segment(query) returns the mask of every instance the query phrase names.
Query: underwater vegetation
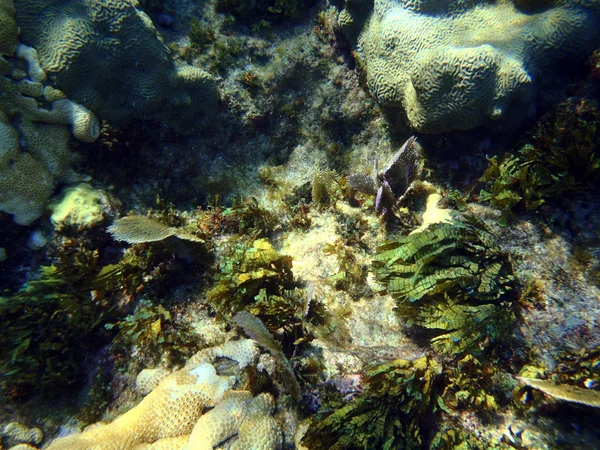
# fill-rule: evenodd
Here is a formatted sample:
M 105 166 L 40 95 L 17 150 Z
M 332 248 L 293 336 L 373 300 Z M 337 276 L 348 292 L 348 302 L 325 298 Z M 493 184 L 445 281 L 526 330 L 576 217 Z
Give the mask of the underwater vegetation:
M 55 266 L 41 266 L 37 279 L 29 281 L 18 293 L 0 297 L 0 326 L 4 332 L 0 334 L 0 366 L 2 373 L 0 385 L 2 396 L 6 399 L 16 398 L 39 392 L 49 395 L 54 395 L 80 382 L 81 371 L 80 366 L 86 353 L 97 347 L 102 340 L 98 332 L 110 313 L 102 302 L 92 301 L 81 280 L 59 271 Z
M 217 271 L 214 275 L 215 284 L 206 294 L 207 300 L 218 312 L 231 314 L 246 308 L 252 308 L 254 313 L 260 316 L 264 314 L 281 325 L 288 317 L 293 317 L 300 305 L 294 303 L 286 291 L 294 289 L 291 257 L 279 254 L 266 239 L 257 239 L 253 241 L 238 240 L 232 243 L 225 256 L 219 258 Z
M 439 334 L 431 339 L 432 346 L 438 351 L 446 353 L 461 353 L 472 349 L 485 340 L 495 340 L 509 321 L 510 315 L 508 293 L 515 281 L 508 261 L 494 243 L 492 234 L 483 223 L 473 217 L 466 216 L 459 222 L 432 224 L 424 231 L 395 239 L 379 246 L 373 264 L 373 270 L 377 277 L 386 287 L 388 293 L 398 300 L 400 313 L 405 315 L 409 325 L 415 325 L 432 330 L 436 330 Z
M 444 408 L 440 398 L 441 366 L 434 360 L 428 357 L 424 357 L 411 361 L 399 359 L 368 368 L 364 374 L 366 387 L 364 393 L 357 395 L 348 405 L 333 403 L 324 407 L 311 420 L 306 434 L 302 440 L 302 444 L 313 450 L 371 448 L 394 449 L 413 449 L 422 448 L 426 432 L 421 422 L 425 421 L 432 422 L 436 413 Z
M 568 195 L 594 185 L 600 173 L 600 113 L 596 100 L 574 98 L 557 106 L 547 120 L 543 120 L 531 133 L 532 143 L 525 144 L 516 153 L 506 153 L 501 159 L 495 156 L 490 159 L 489 167 L 479 180 L 486 185 L 480 192 L 480 201 L 487 202 L 502 211 L 499 223 L 505 225 L 517 213 L 525 211 L 536 211 L 548 201 L 568 200 Z

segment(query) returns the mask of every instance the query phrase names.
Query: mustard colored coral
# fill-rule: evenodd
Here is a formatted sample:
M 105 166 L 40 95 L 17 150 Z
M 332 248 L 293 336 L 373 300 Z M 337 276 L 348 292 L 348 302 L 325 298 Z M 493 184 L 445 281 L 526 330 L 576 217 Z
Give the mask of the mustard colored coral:
M 137 377 L 136 388 L 139 393 L 147 394 L 139 404 L 110 423 L 93 425 L 84 432 L 57 439 L 49 445 L 48 450 L 195 450 L 220 448 L 226 442 L 229 449 L 249 449 L 274 450 L 282 447 L 282 434 L 274 417 L 275 401 L 271 395 L 265 393 L 254 396 L 249 391 L 232 391 L 236 377 L 219 376 L 211 363 L 222 357 L 237 360 L 240 370 L 258 361 L 258 349 L 251 339 L 229 341 L 219 346 L 202 350 L 192 357 L 183 369 L 170 374 L 164 369 L 144 369 Z
M 554 74 L 550 69 L 559 61 L 583 59 L 600 43 L 600 4 L 599 0 L 558 2 L 556 6 L 524 13 L 509 1 L 492 2 L 476 0 L 461 2 L 446 0 L 375 0 L 374 11 L 359 39 L 359 53 L 365 69 L 369 88 L 380 104 L 403 109 L 411 125 L 420 132 L 433 133 L 484 126 L 494 128 L 517 126 L 535 114 L 535 103 L 540 85 L 545 81 L 553 81 Z
M 189 434 L 206 408 L 214 406 L 220 402 L 225 392 L 231 389 L 233 379 L 217 375 L 213 366 L 209 364 L 203 364 L 192 370 L 182 370 L 175 372 L 164 380 L 135 407 L 107 425 L 97 425 L 84 432 L 55 440 L 47 450 L 125 450 L 134 448 L 138 444 L 151 443 L 164 438 L 172 438 Z

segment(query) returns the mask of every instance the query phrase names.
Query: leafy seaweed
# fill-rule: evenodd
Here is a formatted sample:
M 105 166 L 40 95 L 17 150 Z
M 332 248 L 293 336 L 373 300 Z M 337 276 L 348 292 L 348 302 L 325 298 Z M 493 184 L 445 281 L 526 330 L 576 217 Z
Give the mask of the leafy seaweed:
M 399 311 L 406 316 L 409 325 L 415 324 L 438 332 L 431 342 L 436 350 L 447 353 L 462 353 L 472 348 L 487 337 L 492 338 L 500 332 L 508 312 L 508 304 L 504 300 L 507 293 L 511 290 L 514 279 L 508 261 L 495 244 L 490 230 L 480 221 L 472 217 L 465 217 L 463 221 L 435 224 L 424 231 L 395 239 L 382 245 L 378 248 L 373 267 L 376 275 L 392 296 L 399 300 Z
M 413 361 L 399 359 L 368 368 L 365 375 L 367 386 L 365 391 L 348 404 L 328 405 L 312 418 L 302 444 L 314 450 L 327 449 L 365 449 L 370 448 L 391 449 L 412 449 L 421 448 L 424 444 L 427 430 L 422 427 L 421 420 L 427 417 L 429 422 L 444 406 L 439 395 L 441 376 L 441 367 L 431 358 L 423 357 Z

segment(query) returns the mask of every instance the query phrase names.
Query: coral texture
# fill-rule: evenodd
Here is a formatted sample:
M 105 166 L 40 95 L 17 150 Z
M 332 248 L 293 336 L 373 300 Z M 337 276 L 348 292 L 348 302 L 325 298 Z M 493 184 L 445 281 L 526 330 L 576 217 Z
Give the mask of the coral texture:
M 134 115 L 165 120 L 179 132 L 191 132 L 194 126 L 207 120 L 216 106 L 218 95 L 215 82 L 206 72 L 191 66 L 176 67 L 167 49 L 148 16 L 137 8 L 138 0 L 110 0 L 104 1 L 78 0 L 16 0 L 17 24 L 22 28 L 21 39 L 36 48 L 39 54 L 41 67 L 48 73 L 54 75 L 59 86 L 73 99 L 109 120 L 118 120 Z
M 9 447 L 13 447 L 19 444 L 28 444 L 39 445 L 43 439 L 43 432 L 38 428 L 30 428 L 23 424 L 16 422 L 11 422 L 4 427 L 3 431 L 0 435 L 0 437 L 3 436 Z
M 15 222 L 26 226 L 42 214 L 54 189 L 54 181 L 65 182 L 75 181 L 76 175 L 70 167 L 74 157 L 69 150 L 70 134 L 66 126 L 70 126 L 74 137 L 85 142 L 93 142 L 99 136 L 99 123 L 93 113 L 86 108 L 72 101 L 48 83 L 46 75 L 40 67 L 36 50 L 19 43 L 12 1 L 6 0 L 0 3 L 0 87 L 0 210 L 12 214 Z
M 216 407 L 200 418 L 190 436 L 187 448 L 198 450 L 211 450 L 218 447 L 221 442 L 229 442 L 229 449 L 276 449 L 281 447 L 282 437 L 275 420 L 272 416 L 274 408 L 274 400 L 270 394 L 263 393 L 253 398 L 251 393 L 246 391 L 230 391 Z
M 275 401 L 270 394 L 263 393 L 255 397 L 248 391 L 231 391 L 237 377 L 219 376 L 211 363 L 221 356 L 237 361 L 240 370 L 250 364 L 255 365 L 258 359 L 258 348 L 251 339 L 229 341 L 219 346 L 203 349 L 187 361 L 186 367 L 171 374 L 163 369 L 144 369 L 136 379 L 136 391 L 146 396 L 137 406 L 108 424 L 96 424 L 84 432 L 55 440 L 47 449 L 54 450 L 180 450 L 224 448 L 237 449 L 277 449 L 282 447 L 282 434 L 273 416 Z
M 560 62 L 584 57 L 600 44 L 600 30 L 597 26 L 600 16 L 600 2 L 596 0 L 585 1 L 557 2 L 558 6 L 525 14 L 510 2 L 427 0 L 376 0 L 372 17 L 359 38 L 359 52 L 366 71 L 369 89 L 383 106 L 402 106 L 411 125 L 420 132 L 433 133 L 484 126 L 492 129 L 518 126 L 535 113 L 535 100 L 541 84 L 556 75 L 548 69 Z
M 160 383 L 158 387 L 144 398 L 138 405 L 109 424 L 105 425 L 96 425 L 85 432 L 58 439 L 51 444 L 49 450 L 82 450 L 86 449 L 111 450 L 125 450 L 133 448 L 138 444 L 149 443 L 165 438 L 172 438 L 189 434 L 206 407 L 214 406 L 220 402 L 225 392 L 231 388 L 232 380 L 228 377 L 219 377 L 211 364 L 203 364 L 192 370 L 183 370 L 175 372 Z

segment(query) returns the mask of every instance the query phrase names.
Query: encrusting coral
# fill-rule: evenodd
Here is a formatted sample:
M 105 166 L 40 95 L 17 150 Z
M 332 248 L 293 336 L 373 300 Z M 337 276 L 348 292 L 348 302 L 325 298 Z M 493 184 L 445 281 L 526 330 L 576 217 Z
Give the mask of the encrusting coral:
M 21 27 L 21 39 L 38 50 L 41 68 L 56 78 L 57 84 L 72 98 L 106 119 L 119 120 L 134 115 L 164 120 L 178 131 L 186 134 L 192 132 L 195 126 L 207 122 L 216 106 L 218 94 L 214 79 L 201 69 L 191 66 L 176 67 L 167 49 L 148 16 L 139 9 L 137 0 L 110 0 L 106 1 L 74 0 L 66 1 L 16 0 L 17 24 Z
M 402 106 L 412 127 L 422 132 L 433 133 L 484 126 L 491 128 L 518 126 L 535 114 L 535 101 L 539 87 L 553 78 L 552 65 L 560 61 L 583 59 L 600 44 L 600 30 L 597 26 L 600 16 L 600 4 L 597 0 L 559 1 L 556 6 L 525 14 L 509 1 L 489 2 L 480 0 L 464 2 L 444 0 L 376 0 L 373 13 L 359 39 L 360 64 L 365 67 L 368 87 L 381 105 L 388 106 Z

